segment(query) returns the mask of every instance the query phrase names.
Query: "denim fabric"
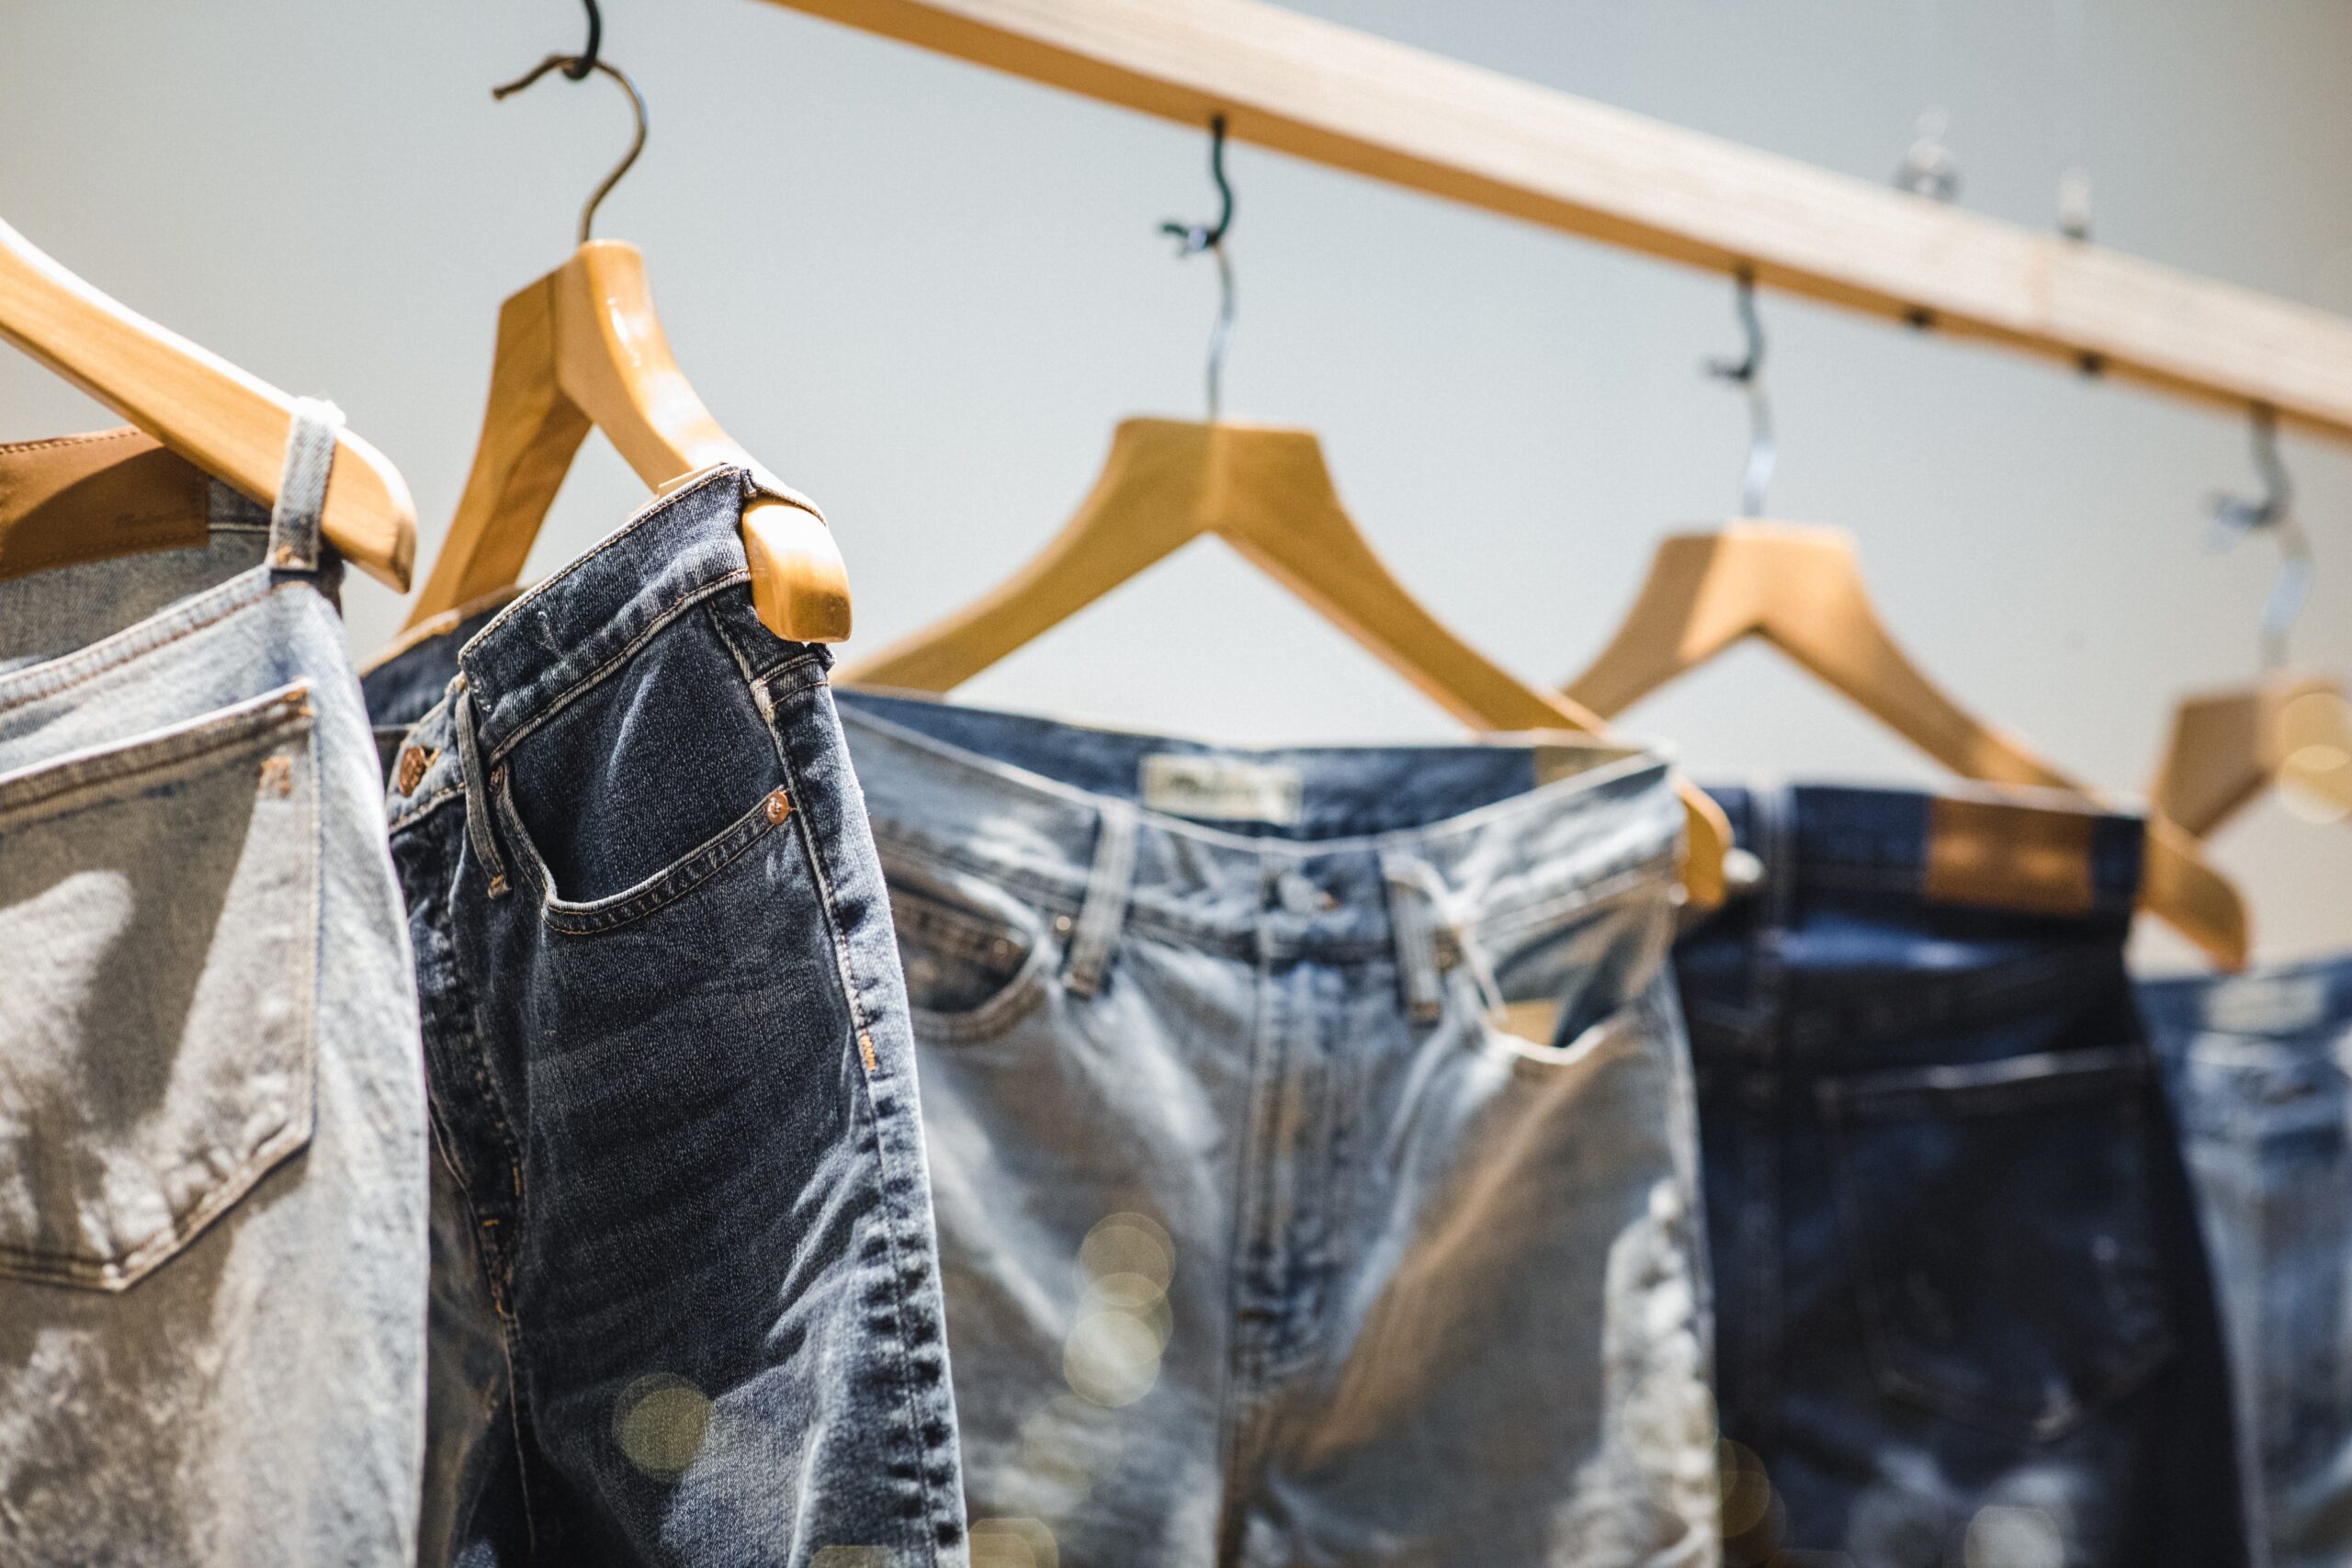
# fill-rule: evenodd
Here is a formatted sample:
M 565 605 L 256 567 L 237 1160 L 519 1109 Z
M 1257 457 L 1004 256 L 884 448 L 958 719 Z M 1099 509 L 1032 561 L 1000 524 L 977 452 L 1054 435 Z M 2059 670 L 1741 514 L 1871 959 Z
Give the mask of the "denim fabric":
M 853 691 L 842 714 L 878 839 L 915 1009 L 978 1568 L 1338 1564 L 1693 1565 L 1716 1562 L 1706 1294 L 1684 1042 L 1666 972 L 1680 808 L 1656 759 L 1597 748 L 1525 744 L 1239 752 Z
M 776 639 L 755 618 L 740 535 L 749 476 L 718 468 L 664 495 L 585 556 L 516 599 L 461 647 L 458 681 L 408 734 L 391 787 L 393 855 L 412 912 L 441 1174 L 436 1204 L 428 1562 L 906 1568 L 966 1561 L 956 1441 L 909 1022 L 880 875 L 828 693 L 824 650 Z M 447 657 L 422 643 L 401 658 Z
M 377 770 L 334 595 L 339 570 L 272 570 L 315 552 L 319 470 L 307 496 L 288 491 L 273 537 L 271 515 L 216 483 L 198 544 L 0 580 L 0 1563 L 35 1565 L 407 1565 L 414 1557 L 424 1407 L 427 1132 L 412 964 L 385 843 Z
M 1928 896 L 1952 863 L 1930 847 L 1942 806 L 1917 792 L 1801 786 L 1792 790 L 1711 790 L 1765 868 L 1761 886 L 1683 935 L 1674 954 L 1698 1074 L 1708 1220 L 1720 1303 L 1717 1371 L 1726 1449 L 1726 1562 L 1871 1568 L 2220 1568 L 2246 1559 L 2227 1376 L 2188 1182 L 2122 956 L 2140 868 L 2140 825 L 2132 818 L 2035 812 L 2022 843 L 2074 841 L 2081 905 L 2074 913 L 2026 913 Z M 2000 859 L 1957 863 L 2009 875 Z
M 2260 1562 L 2271 1568 L 2335 1568 L 2352 1559 L 2352 1140 L 2346 1140 L 2352 1087 L 2352 956 L 2225 977 L 2147 981 L 2141 992 L 2171 1089 L 2217 1274 L 2235 1373 Z
M 434 617 L 412 628 L 361 669 L 360 680 L 384 776 L 388 782 L 394 778 L 400 750 L 408 729 L 437 704 L 458 671 L 458 651 L 522 591 L 509 587 Z

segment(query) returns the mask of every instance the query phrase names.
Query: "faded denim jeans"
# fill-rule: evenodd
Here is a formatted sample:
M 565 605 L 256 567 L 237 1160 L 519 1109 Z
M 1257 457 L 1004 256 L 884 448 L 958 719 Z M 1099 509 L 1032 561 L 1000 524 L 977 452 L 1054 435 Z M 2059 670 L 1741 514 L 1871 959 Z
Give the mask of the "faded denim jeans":
M 190 472 L 190 516 L 140 520 L 177 546 L 0 580 L 0 1561 L 15 1568 L 99 1564 L 402 1568 L 414 1561 L 424 1398 L 427 1127 L 411 959 L 383 832 L 377 769 L 334 598 L 341 569 L 317 536 L 334 423 L 302 418 L 277 516 Z M 85 439 L 95 457 L 171 462 L 126 431 Z M 33 448 L 0 450 L 0 491 L 13 466 Z
M 1765 870 L 1761 885 L 1683 935 L 1674 954 L 1697 1070 L 1718 1323 L 1727 1563 L 1890 1568 L 2229 1568 L 2246 1560 L 2228 1373 L 2186 1173 L 2122 955 L 2142 861 L 2137 818 L 1912 791 L 1805 787 L 1712 791 Z
M 2258 1558 L 2265 1568 L 2336 1568 L 2352 1560 L 2352 958 L 2334 958 L 2228 977 L 2165 979 L 2144 983 L 2141 992 L 2167 1073 L 2217 1273 L 2236 1378 Z
M 1230 1568 L 1304 1564 L 1710 1568 L 1717 1561 L 1706 1294 L 1685 1045 L 1667 971 L 1681 808 L 1656 759 L 1598 747 L 1518 744 L 1240 751 L 851 691 L 842 714 L 881 850 L 915 1009 L 977 1568 Z
M 403 739 L 391 766 L 392 852 L 411 908 L 437 1147 L 430 1472 L 424 1561 L 566 1568 L 927 1568 L 966 1561 L 956 1438 L 909 1021 L 880 874 L 831 702 L 824 649 L 779 640 L 755 618 L 739 529 L 751 476 L 716 468 L 657 499 L 616 534 L 470 630 L 471 616 L 370 671 L 390 709 L 413 694 L 418 667 L 457 670 L 456 681 Z

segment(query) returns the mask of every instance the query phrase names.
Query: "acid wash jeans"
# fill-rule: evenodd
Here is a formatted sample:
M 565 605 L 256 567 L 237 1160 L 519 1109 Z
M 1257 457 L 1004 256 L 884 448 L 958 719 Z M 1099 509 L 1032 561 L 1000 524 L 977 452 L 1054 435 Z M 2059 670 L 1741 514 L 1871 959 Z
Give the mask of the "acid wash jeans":
M 382 829 L 380 786 L 335 600 L 341 568 L 317 530 L 336 423 L 323 406 L 301 404 L 277 515 L 187 469 L 187 514 L 138 519 L 165 547 L 0 581 L 0 1561 L 12 1568 L 406 1566 L 414 1558 L 424 1404 L 427 1133 L 412 963 Z M 178 463 L 133 432 L 0 450 L 0 492 L 36 459 L 84 466 L 86 494 L 102 498 L 114 470 Z
M 755 618 L 739 527 L 756 482 L 743 470 L 718 467 L 671 490 L 588 553 L 497 612 L 456 650 L 457 679 L 404 739 L 391 766 L 392 852 L 411 912 L 438 1154 L 425 1562 L 700 1568 L 929 1568 L 966 1562 L 956 1440 L 909 1021 L 879 872 L 829 695 L 824 649 L 779 640 Z M 448 661 L 448 637 L 416 644 L 368 677 L 395 703 L 408 665 Z
M 2122 954 L 2142 865 L 2139 820 L 2019 798 L 1804 785 L 1768 790 L 1710 789 L 1764 869 L 1760 885 L 1682 936 L 1674 955 L 1697 1071 L 1718 1323 L 1727 1563 L 1861 1568 L 2229 1568 L 2246 1560 L 2227 1370 L 2187 1177 Z
M 915 1009 L 977 1568 L 1193 1568 L 1317 1564 L 1592 1568 L 1717 1562 L 1706 1295 L 1685 1046 L 1667 970 L 1681 811 L 1660 762 L 1612 749 L 1532 744 L 1236 751 L 852 691 L 843 718 L 876 830 Z
M 2266 1568 L 2338 1568 L 2352 1558 L 2352 957 L 2337 957 L 2220 978 L 2188 977 L 2143 982 L 2141 994 L 2168 1077 L 2218 1277 L 2236 1379 L 2258 1561 Z

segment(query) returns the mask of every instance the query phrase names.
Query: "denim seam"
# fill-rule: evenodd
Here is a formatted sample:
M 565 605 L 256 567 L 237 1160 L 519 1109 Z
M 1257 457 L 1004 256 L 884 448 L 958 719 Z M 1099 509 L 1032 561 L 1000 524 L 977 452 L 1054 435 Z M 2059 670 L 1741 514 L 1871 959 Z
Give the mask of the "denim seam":
M 52 698 L 216 625 L 286 589 L 305 585 L 306 580 L 274 581 L 267 567 L 249 570 L 92 645 L 0 677 L 0 713 Z
M 713 613 L 709 617 L 714 631 L 730 654 L 764 717 L 772 714 L 775 696 L 766 687 L 780 681 L 785 673 L 809 665 L 821 670 L 828 662 L 827 657 L 812 645 L 795 643 L 770 637 L 774 655 L 763 663 L 755 650 L 745 648 L 724 616 Z M 793 690 L 803 689 L 797 682 Z
M 461 870 L 458 863 L 471 839 L 459 828 L 448 855 L 435 857 L 443 877 L 439 919 L 448 960 L 452 1010 L 464 1023 L 462 1042 L 451 1042 L 451 1049 L 462 1052 L 467 1073 L 498 1152 L 507 1163 L 514 1221 L 496 1249 L 489 1245 L 486 1233 L 498 1224 L 495 1216 L 482 1217 L 471 1183 L 459 1182 L 476 1219 L 469 1239 L 490 1281 L 493 1308 L 501 1318 L 502 1343 L 510 1382 L 505 1424 L 515 1453 L 520 1504 L 526 1536 L 536 1551 L 539 1533 L 523 1427 L 526 1402 L 531 1387 L 527 1358 L 522 1352 L 522 1323 L 514 1288 L 514 1262 L 523 1243 L 520 1227 L 524 1199 L 521 1146 L 481 1044 L 485 1033 L 478 989 L 468 966 L 465 944 L 456 939 Z M 451 794 L 465 795 L 462 785 Z
M 208 762 L 220 752 L 243 748 L 254 749 L 284 728 L 313 728 L 311 682 L 303 680 L 162 731 L 153 732 L 97 750 L 74 753 L 0 775 L 0 823 L 15 824 L 29 817 L 43 820 L 78 808 L 85 796 L 102 802 L 121 797 L 119 786 L 159 773 L 175 774 Z
M 1562 922 L 1595 911 L 1645 891 L 1664 891 L 1665 882 L 1673 868 L 1672 856 L 1660 856 L 1634 865 L 1619 868 L 1561 890 L 1543 901 L 1507 905 L 1499 915 L 1480 914 L 1470 929 L 1483 942 L 1519 939 L 1544 932 Z
M 722 576 L 703 581 L 661 610 L 643 630 L 589 671 L 535 705 L 535 711 L 483 753 L 485 767 L 493 767 L 508 756 L 516 746 L 623 665 L 633 660 L 645 645 L 709 596 L 751 581 L 748 569 L 736 569 Z M 467 664 L 465 671 L 469 685 L 493 716 L 503 695 L 491 690 L 475 668 Z
M 461 799 L 468 794 L 468 785 L 460 783 L 445 786 L 430 795 L 417 800 L 388 825 L 388 834 L 396 834 L 406 830 L 444 806 Z
M 519 595 L 488 623 L 466 645 L 469 649 L 491 634 L 523 604 L 555 585 L 579 575 L 588 565 L 631 537 L 642 525 L 706 488 L 729 470 L 722 465 L 713 467 L 698 479 L 673 491 L 651 498 L 614 532 Z M 748 577 L 748 568 L 739 569 Z
M 492 1296 L 492 1309 L 498 1319 L 500 1350 L 508 1379 L 503 1425 L 514 1455 L 526 1536 L 535 1554 L 537 1550 L 537 1525 L 532 1514 L 529 1482 L 530 1466 L 522 1438 L 515 1402 L 520 1382 L 514 1340 L 514 1325 L 506 1292 L 496 1283 L 492 1261 L 482 1255 L 481 1232 L 484 1218 L 462 1159 L 451 1153 L 452 1135 L 447 1133 L 437 1104 L 434 1104 L 427 1121 L 435 1157 L 447 1168 L 466 1211 L 469 1250 Z M 500 1420 L 495 1408 L 484 1412 L 492 1423 Z
M 909 1206 L 897 1191 L 891 1156 L 884 1137 L 880 1110 L 875 1102 L 874 1072 L 858 1075 L 868 1140 L 890 1221 L 883 1229 L 888 1248 L 896 1332 L 893 1356 L 901 1386 L 900 1405 L 905 1435 L 918 1459 L 918 1483 L 925 1523 L 924 1556 L 937 1562 L 941 1510 L 933 1475 L 933 1444 L 927 1439 L 920 1405 L 922 1396 L 911 1360 L 911 1321 L 901 1230 L 914 1222 Z M 836 879 L 806 810 L 792 814 L 811 870 L 823 916 L 834 946 L 838 974 L 862 1058 L 872 1026 L 835 894 Z M 784 727 L 770 716 L 770 739 L 795 799 L 804 798 L 802 777 Z M 906 1084 L 898 1098 L 902 1108 L 911 1107 L 911 1084 Z
M 498 770 L 491 795 L 503 826 L 518 849 L 514 855 L 519 872 L 539 896 L 541 915 L 549 927 L 566 934 L 586 937 L 613 931 L 655 912 L 690 893 L 743 856 L 779 825 L 768 816 L 767 795 L 737 820 L 674 863 L 607 898 L 580 902 L 562 899 L 554 887 L 553 879 L 513 803 L 507 770 Z

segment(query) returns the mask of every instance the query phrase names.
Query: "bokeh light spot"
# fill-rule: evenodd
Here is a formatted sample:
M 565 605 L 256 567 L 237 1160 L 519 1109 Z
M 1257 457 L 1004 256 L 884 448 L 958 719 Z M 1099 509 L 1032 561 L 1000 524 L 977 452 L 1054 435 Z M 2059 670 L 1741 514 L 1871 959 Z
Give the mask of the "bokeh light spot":
M 627 1385 L 616 1404 L 613 1435 L 626 1457 L 644 1473 L 670 1481 L 684 1473 L 700 1450 L 710 1425 L 713 1405 L 707 1396 L 688 1382 L 669 1373 L 644 1375 Z

